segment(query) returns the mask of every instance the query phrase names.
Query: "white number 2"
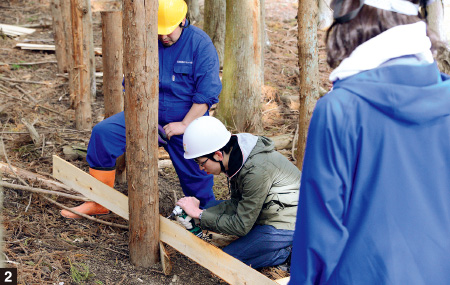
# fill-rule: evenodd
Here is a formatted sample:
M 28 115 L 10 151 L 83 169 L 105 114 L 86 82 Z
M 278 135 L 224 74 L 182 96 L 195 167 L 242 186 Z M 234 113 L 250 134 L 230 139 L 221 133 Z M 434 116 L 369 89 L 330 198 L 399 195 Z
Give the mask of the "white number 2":
M 11 278 L 12 278 L 12 273 L 11 271 L 7 271 L 6 270 L 5 275 L 6 276 L 4 282 L 13 282 Z

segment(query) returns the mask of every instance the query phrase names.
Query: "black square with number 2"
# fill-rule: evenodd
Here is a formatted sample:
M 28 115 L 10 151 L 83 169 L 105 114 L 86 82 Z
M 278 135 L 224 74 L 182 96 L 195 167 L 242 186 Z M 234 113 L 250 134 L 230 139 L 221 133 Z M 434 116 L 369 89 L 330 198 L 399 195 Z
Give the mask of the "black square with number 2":
M 17 268 L 0 268 L 0 285 L 17 285 Z

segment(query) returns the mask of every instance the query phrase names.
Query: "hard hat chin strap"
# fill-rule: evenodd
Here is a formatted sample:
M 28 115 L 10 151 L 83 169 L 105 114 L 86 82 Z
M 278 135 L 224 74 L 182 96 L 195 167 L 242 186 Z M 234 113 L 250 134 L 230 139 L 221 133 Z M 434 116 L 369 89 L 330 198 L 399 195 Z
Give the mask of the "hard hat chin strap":
M 221 168 L 221 171 L 226 174 L 227 174 L 227 172 L 225 168 L 222 160 L 217 160 L 213 157 L 215 156 L 213 155 L 209 158 L 212 160 L 219 163 Z M 222 157 L 224 157 L 224 154 L 222 150 L 219 151 L 222 153 Z

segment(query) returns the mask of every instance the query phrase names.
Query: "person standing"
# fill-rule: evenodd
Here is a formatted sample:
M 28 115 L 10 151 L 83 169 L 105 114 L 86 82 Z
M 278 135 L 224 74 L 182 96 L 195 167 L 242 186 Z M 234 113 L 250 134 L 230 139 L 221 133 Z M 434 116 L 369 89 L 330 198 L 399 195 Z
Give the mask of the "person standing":
M 183 197 L 177 203 L 189 216 L 185 218 L 178 217 L 179 221 L 187 228 L 191 227 L 190 218 L 199 219 L 201 228 L 207 229 L 221 233 L 240 236 L 222 250 L 253 268 L 279 265 L 288 262 L 291 250 L 298 201 L 301 171 L 285 157 L 274 149 L 274 143 L 266 137 L 243 133 L 232 135 L 217 118 L 205 116 L 195 120 L 189 125 L 184 134 L 183 139 L 186 159 L 194 159 L 202 170 L 215 175 L 225 174 L 229 182 L 231 198 L 227 200 L 220 200 L 210 201 L 202 210 L 199 206 L 199 200 L 194 197 Z
M 338 67 L 330 74 L 333 90 L 318 101 L 311 120 L 306 146 L 296 227 L 294 236 L 290 284 L 448 284 L 450 277 L 450 88 L 450 77 L 439 72 L 432 54 L 434 49 L 425 23 L 418 16 L 418 0 L 334 0 L 333 5 L 335 21 L 328 31 L 326 43 L 327 49 L 327 60 L 331 67 Z
M 197 27 L 191 26 L 186 18 L 187 6 L 183 0 L 160 0 L 158 12 L 159 91 L 159 107 L 158 114 L 160 137 L 159 142 L 169 154 L 179 178 L 184 194 L 197 197 L 203 206 L 209 201 L 215 198 L 212 190 L 213 182 L 213 177 L 200 170 L 194 161 L 184 159 L 183 155 L 182 134 L 191 121 L 197 118 L 208 114 L 210 107 L 217 102 L 222 86 L 219 76 L 219 62 L 216 50 L 209 36 Z M 112 187 L 114 187 L 116 158 L 123 154 L 126 148 L 125 118 L 123 111 L 106 119 L 94 126 L 89 143 L 86 159 L 90 167 L 89 171 L 92 176 Z M 109 210 L 94 202 L 87 202 L 72 209 L 90 215 L 108 214 Z M 61 214 L 67 218 L 81 218 L 68 210 L 62 210 Z M 160 136 L 166 136 L 168 140 L 163 140 Z

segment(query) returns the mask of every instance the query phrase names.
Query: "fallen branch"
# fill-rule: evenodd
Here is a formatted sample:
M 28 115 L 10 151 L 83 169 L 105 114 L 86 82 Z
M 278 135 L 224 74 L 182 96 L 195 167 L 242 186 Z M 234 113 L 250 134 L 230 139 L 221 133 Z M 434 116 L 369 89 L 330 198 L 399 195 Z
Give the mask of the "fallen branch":
M 26 186 L 14 184 L 6 182 L 0 181 L 0 187 L 2 186 L 6 188 L 27 191 L 40 194 L 44 194 L 55 195 L 63 197 L 81 201 L 91 201 L 91 200 L 85 197 L 73 195 L 68 194 L 56 191 L 47 190 L 39 188 L 35 188 L 30 186 Z
M 43 106 L 38 104 L 34 104 L 33 107 L 38 107 L 43 109 L 57 114 L 61 115 L 64 113 L 59 112 L 48 107 Z M 1 93 L 1 94 L 14 99 L 18 100 L 22 102 L 31 103 L 30 101 L 19 98 L 16 97 L 5 93 Z
M 0 63 L 0 66 L 5 65 L 12 65 L 25 66 L 29 66 L 45 64 L 57 64 L 57 61 L 43 61 L 39 62 L 32 62 L 14 63 Z
M 25 126 L 29 132 L 30 135 L 33 141 L 33 142 L 36 146 L 40 145 L 41 139 L 37 131 L 34 127 L 35 121 L 34 123 L 30 123 L 24 118 L 21 119 L 22 122 Z
M 56 181 L 50 180 L 43 176 L 14 166 L 8 167 L 10 166 L 6 163 L 0 162 L 0 171 L 6 174 L 13 175 L 17 174 L 17 175 L 26 179 L 33 180 L 37 181 L 44 184 L 47 188 L 57 191 L 68 193 L 79 193 L 64 184 L 61 183 Z
M 10 78 L 0 77 L 0 80 L 8 82 L 24 83 L 35 84 L 48 85 L 52 85 L 52 83 L 48 82 L 29 81 L 23 80 L 12 79 Z
M 36 104 L 38 103 L 38 101 L 26 91 L 21 88 L 21 87 L 16 84 L 14 84 L 13 87 L 14 87 L 20 91 L 32 101 Z

